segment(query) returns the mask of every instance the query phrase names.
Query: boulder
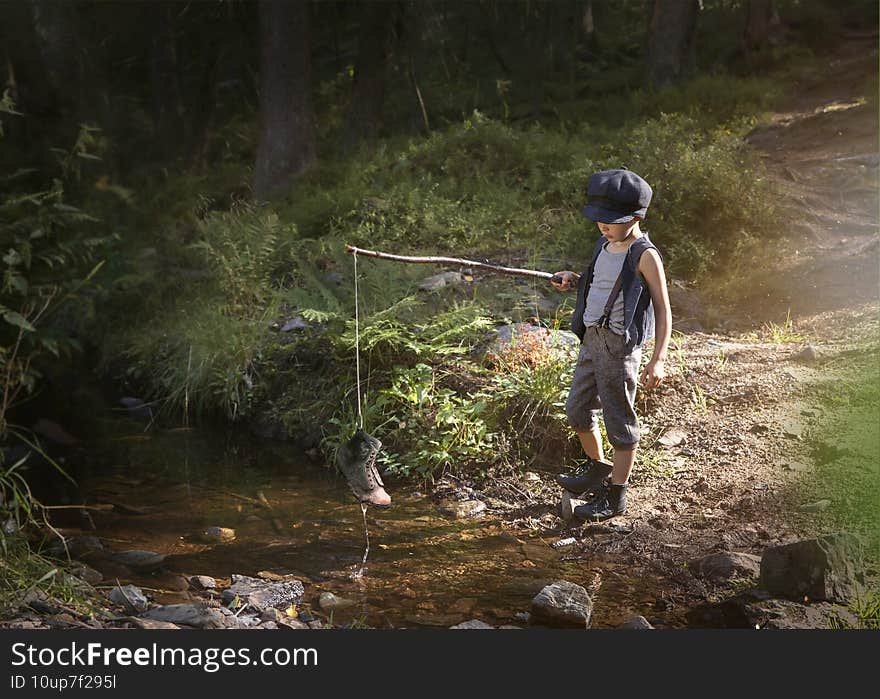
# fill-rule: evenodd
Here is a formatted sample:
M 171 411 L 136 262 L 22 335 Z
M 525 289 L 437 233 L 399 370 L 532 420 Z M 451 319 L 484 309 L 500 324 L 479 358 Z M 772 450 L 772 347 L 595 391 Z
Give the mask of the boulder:
M 546 624 L 550 626 L 569 626 L 583 628 L 589 628 L 593 606 L 592 600 L 584 587 L 565 580 L 555 582 L 544 587 L 532 601 L 530 610 L 531 616 L 531 621 Z
M 115 586 L 108 596 L 111 601 L 125 607 L 129 612 L 138 613 L 146 611 L 149 603 L 141 589 L 133 585 Z
M 196 603 L 183 603 L 163 606 L 152 609 L 142 615 L 142 618 L 199 628 L 214 629 L 239 628 L 238 620 L 235 616 L 223 614 L 219 609 Z
M 481 630 L 490 629 L 494 630 L 493 626 L 487 623 L 477 619 L 472 619 L 450 627 L 450 629 L 477 629 Z
M 293 579 L 277 581 L 268 581 L 241 575 L 233 574 L 230 587 L 223 591 L 222 599 L 225 604 L 231 603 L 237 596 L 243 604 L 247 604 L 259 612 L 271 607 L 283 610 L 298 602 L 304 594 L 304 585 L 298 580 Z
M 802 541 L 766 548 L 762 556 L 760 570 L 760 586 L 774 595 L 799 600 L 816 600 L 847 601 L 857 597 L 864 574 L 862 542 L 852 534 L 840 533 Z
M 459 501 L 453 500 L 444 500 L 439 505 L 439 511 L 443 514 L 456 519 L 460 519 L 476 517 L 486 510 L 486 504 L 479 500 L 463 500 Z
M 704 556 L 690 562 L 691 571 L 696 575 L 719 583 L 734 577 L 755 577 L 759 576 L 761 557 L 752 554 L 723 551 Z
M 836 627 L 859 627 L 859 621 L 855 614 L 843 606 L 827 602 L 818 602 L 807 604 L 786 600 L 769 598 L 766 590 L 752 589 L 740 593 L 723 601 L 704 605 L 690 610 L 687 615 L 690 628 L 786 629 L 826 629 Z

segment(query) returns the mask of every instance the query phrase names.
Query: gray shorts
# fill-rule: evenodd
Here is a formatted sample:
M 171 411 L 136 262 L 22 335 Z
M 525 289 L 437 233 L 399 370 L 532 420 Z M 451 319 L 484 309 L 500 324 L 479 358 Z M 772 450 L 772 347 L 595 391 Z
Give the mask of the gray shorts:
M 597 429 L 599 412 L 603 415 L 608 440 L 614 449 L 631 450 L 639 443 L 640 429 L 634 406 L 641 355 L 641 349 L 637 348 L 628 353 L 624 350 L 624 337 L 604 328 L 592 326 L 586 329 L 566 404 L 566 412 L 570 426 L 579 432 Z

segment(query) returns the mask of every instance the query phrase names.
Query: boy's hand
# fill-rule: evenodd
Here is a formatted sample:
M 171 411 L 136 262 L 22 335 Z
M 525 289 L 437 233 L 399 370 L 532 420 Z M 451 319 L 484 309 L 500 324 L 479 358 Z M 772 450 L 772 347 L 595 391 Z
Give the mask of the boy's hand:
M 567 292 L 577 288 L 577 285 L 581 275 L 571 271 L 562 271 L 554 274 L 550 281 L 551 285 L 558 291 L 563 292 Z
M 653 389 L 659 386 L 666 374 L 665 369 L 664 360 L 652 359 L 647 364 L 644 369 L 640 378 L 640 383 L 642 383 L 645 389 Z

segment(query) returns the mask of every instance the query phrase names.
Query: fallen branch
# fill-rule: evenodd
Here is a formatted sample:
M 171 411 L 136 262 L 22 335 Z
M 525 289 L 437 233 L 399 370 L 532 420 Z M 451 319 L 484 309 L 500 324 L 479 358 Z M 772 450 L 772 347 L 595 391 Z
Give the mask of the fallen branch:
M 412 263 L 460 265 L 506 275 L 530 277 L 548 280 L 553 279 L 555 275 L 550 273 L 541 271 L 506 267 L 459 258 L 430 256 L 405 256 L 358 248 L 347 244 L 346 250 L 355 254 L 394 261 Z

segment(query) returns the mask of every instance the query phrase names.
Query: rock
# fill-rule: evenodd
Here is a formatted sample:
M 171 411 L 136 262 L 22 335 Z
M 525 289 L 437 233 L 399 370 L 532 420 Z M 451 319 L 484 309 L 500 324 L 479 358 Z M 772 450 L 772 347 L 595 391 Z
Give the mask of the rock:
M 811 363 L 817 361 L 821 355 L 815 346 L 811 345 L 808 345 L 798 352 L 791 355 L 792 360 L 805 363 Z
M 282 622 L 285 618 L 289 618 L 286 614 L 273 607 L 269 607 L 261 613 L 260 618 L 263 622 L 271 621 L 277 624 Z
M 185 603 L 162 606 L 143 613 L 142 618 L 199 628 L 218 629 L 239 627 L 238 619 L 231 615 L 225 615 L 219 609 L 196 603 Z
M 275 622 L 280 629 L 297 630 L 308 630 L 310 627 L 305 623 L 293 618 L 287 617 Z
M 99 538 L 94 536 L 87 535 L 83 536 L 77 536 L 66 539 L 66 554 L 64 543 L 57 539 L 52 542 L 46 549 L 46 554 L 56 558 L 66 558 L 68 552 L 71 558 L 81 558 L 94 556 L 103 553 L 104 549 L 103 545 Z
M 98 571 L 85 564 L 80 562 L 73 565 L 70 569 L 72 574 L 91 585 L 95 585 L 103 580 L 103 575 Z
M 234 529 L 224 527 L 212 526 L 200 531 L 196 537 L 203 543 L 224 543 L 232 541 L 237 537 Z
M 644 616 L 636 615 L 616 628 L 622 629 L 637 630 L 649 630 L 654 628 Z
M 809 513 L 818 513 L 823 511 L 831 505 L 831 500 L 823 499 L 818 501 L 801 505 L 798 509 L 800 512 Z
M 564 580 L 555 582 L 544 587 L 532 601 L 530 609 L 532 620 L 552 626 L 572 626 L 582 628 L 589 628 L 593 606 L 593 602 L 584 587 Z
M 769 593 L 759 589 L 752 589 L 740 593 L 728 599 L 694 608 L 687 613 L 688 625 L 692 628 L 788 629 L 827 629 L 833 626 L 842 626 L 859 627 L 859 622 L 856 616 L 845 607 L 826 602 L 819 602 L 807 604 L 786 600 L 769 598 Z
M 450 500 L 445 500 L 440 503 L 438 508 L 441 513 L 450 517 L 457 519 L 471 518 L 477 516 L 486 510 L 486 504 L 479 500 L 464 500 L 460 501 Z
M 489 349 L 497 353 L 504 353 L 514 346 L 521 345 L 530 346 L 539 345 L 563 351 L 569 348 L 579 348 L 580 342 L 576 335 L 568 331 L 553 330 L 540 326 L 527 323 L 515 323 L 498 326 L 494 329 L 495 336 Z
M 119 400 L 119 404 L 126 408 L 130 416 L 137 419 L 151 420 L 153 416 L 151 408 L 141 399 L 134 397 L 123 397 Z
M 355 605 L 355 601 L 348 599 L 338 597 L 331 592 L 322 592 L 319 598 L 319 605 L 322 610 L 329 611 L 337 609 L 343 609 Z
M 181 629 L 177 624 L 173 624 L 169 621 L 159 621 L 155 619 L 141 619 L 140 617 L 131 616 L 125 617 L 125 621 L 140 629 L 145 629 L 148 631 L 156 631 L 164 629 Z
M 265 621 L 260 624 L 259 628 L 264 629 L 275 630 L 279 628 L 276 622 L 270 621 Z
M 760 570 L 760 585 L 772 594 L 798 600 L 812 600 L 849 601 L 858 595 L 864 574 L 864 565 L 861 541 L 853 535 L 842 533 L 766 548 L 762 556 Z
M 148 571 L 153 570 L 161 566 L 165 559 L 165 555 L 145 550 L 130 550 L 115 553 L 110 557 L 116 562 L 138 571 Z
M 135 613 L 145 612 L 148 607 L 148 601 L 141 589 L 133 585 L 115 586 L 108 596 L 110 601 L 123 606 L 129 611 Z
M 283 610 L 298 602 L 304 594 L 304 586 L 300 581 L 295 579 L 276 581 L 268 581 L 241 575 L 232 574 L 232 585 L 221 593 L 224 604 L 230 604 L 237 596 L 242 603 L 250 606 L 260 612 L 269 607 L 273 607 Z
M 668 447 L 675 447 L 685 442 L 687 436 L 684 431 L 672 429 L 674 430 L 668 430 L 659 438 L 658 442 L 662 445 Z
M 782 467 L 786 470 L 804 474 L 809 472 L 813 469 L 810 465 L 799 462 L 795 462 L 793 461 L 786 464 Z
M 472 619 L 450 627 L 450 629 L 478 629 L 482 630 L 489 629 L 494 630 L 495 627 L 487 623 L 477 619 Z
M 800 421 L 792 418 L 787 419 L 783 420 L 782 427 L 783 435 L 790 438 L 799 439 L 803 436 L 804 426 Z
M 573 545 L 577 543 L 577 539 L 573 537 L 567 537 L 552 543 L 551 546 L 555 549 L 563 548 L 569 546 Z
M 41 435 L 47 439 L 63 446 L 74 446 L 79 444 L 79 440 L 75 437 L 71 435 L 57 423 L 41 417 L 32 427 L 33 432 Z
M 295 330 L 300 330 L 307 329 L 311 326 L 301 316 L 297 316 L 286 321 L 280 329 L 281 332 L 289 332 Z
M 424 291 L 433 291 L 438 290 L 447 286 L 458 284 L 464 281 L 464 276 L 459 272 L 449 271 L 426 277 L 418 287 Z
M 733 577 L 758 577 L 760 570 L 760 557 L 752 554 L 724 551 L 707 555 L 690 562 L 690 566 L 695 575 L 719 582 L 725 581 Z
M 203 590 L 216 589 L 217 585 L 216 581 L 213 577 L 201 575 L 189 577 L 189 584 L 194 588 L 198 590 Z

